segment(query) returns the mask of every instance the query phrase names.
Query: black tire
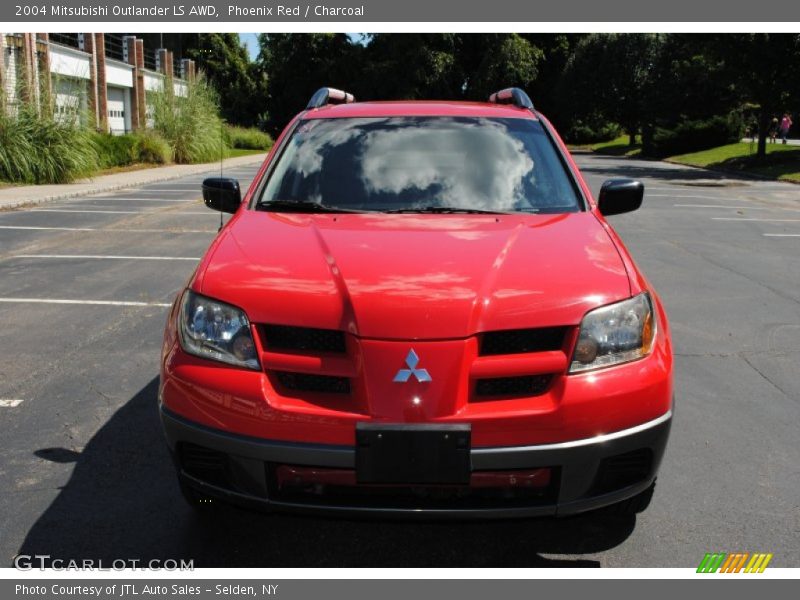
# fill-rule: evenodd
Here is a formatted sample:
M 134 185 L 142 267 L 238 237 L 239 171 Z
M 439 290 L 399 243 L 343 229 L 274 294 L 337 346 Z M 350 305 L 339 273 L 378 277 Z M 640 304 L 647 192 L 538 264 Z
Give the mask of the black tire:
M 655 485 L 655 481 L 649 487 L 635 496 L 618 503 L 606 507 L 605 511 L 609 514 L 622 517 L 627 516 L 632 516 L 644 512 L 650 505 L 654 493 Z
M 217 500 L 212 497 L 201 492 L 181 481 L 180 486 L 181 493 L 184 499 L 194 511 L 200 514 L 207 514 L 216 511 L 219 505 Z

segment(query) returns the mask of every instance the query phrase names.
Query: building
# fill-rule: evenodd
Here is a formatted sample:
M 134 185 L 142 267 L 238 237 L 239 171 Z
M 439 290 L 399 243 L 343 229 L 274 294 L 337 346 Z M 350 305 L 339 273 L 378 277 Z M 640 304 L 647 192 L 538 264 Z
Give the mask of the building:
M 98 131 L 121 134 L 152 125 L 148 103 L 148 95 L 163 90 L 170 84 L 178 97 L 186 94 L 188 81 L 195 77 L 195 62 L 188 59 L 175 59 L 172 50 L 144 48 L 143 40 L 127 35 L 95 33 L 0 33 L 0 89 L 4 92 L 6 107 L 14 108 L 21 101 L 31 101 L 44 110 L 44 94 L 51 100 L 46 105 L 65 118 L 76 115 L 86 115 Z

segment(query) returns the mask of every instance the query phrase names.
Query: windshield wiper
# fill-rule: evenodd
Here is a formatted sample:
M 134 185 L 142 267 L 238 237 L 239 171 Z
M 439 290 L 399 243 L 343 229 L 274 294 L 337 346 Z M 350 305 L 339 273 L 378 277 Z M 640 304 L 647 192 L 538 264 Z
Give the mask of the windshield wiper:
M 342 207 L 329 206 L 316 202 L 311 201 L 284 199 L 264 201 L 257 203 L 256 208 L 276 212 L 291 212 L 314 213 L 362 213 L 368 211 L 340 208 Z
M 506 212 L 471 208 L 466 208 L 442 206 L 427 206 L 412 208 L 410 207 L 404 208 L 381 211 L 388 214 L 415 213 L 440 214 L 510 214 Z

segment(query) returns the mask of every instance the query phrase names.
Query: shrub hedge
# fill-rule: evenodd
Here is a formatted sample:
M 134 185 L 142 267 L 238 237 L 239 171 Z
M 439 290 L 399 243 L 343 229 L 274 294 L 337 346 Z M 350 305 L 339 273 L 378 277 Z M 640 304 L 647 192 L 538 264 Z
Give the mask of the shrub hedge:
M 20 105 L 14 113 L 0 111 L 0 179 L 12 182 L 31 184 L 47 184 L 68 183 L 78 178 L 90 175 L 96 168 L 98 161 L 98 150 L 91 132 L 80 125 L 78 120 L 43 114 L 28 105 Z
M 650 140 L 643 149 L 643 153 L 656 157 L 663 157 L 684 154 L 712 148 L 740 141 L 744 128 L 742 116 L 736 112 L 723 116 L 715 116 L 702 120 L 687 120 L 669 128 L 663 127 L 656 127 Z
M 609 122 L 599 117 L 597 118 L 583 120 L 579 119 L 575 119 L 565 131 L 564 139 L 568 142 L 574 144 L 589 144 L 614 140 L 621 135 L 622 129 L 620 125 L 615 123 Z
M 148 130 L 129 134 L 120 135 L 100 134 L 94 134 L 94 142 L 97 149 L 98 159 L 98 167 L 102 169 L 127 166 L 135 163 L 158 164 L 166 164 L 171 162 L 172 151 L 168 143 L 153 131 Z
M 229 147 L 233 148 L 257 150 L 269 150 L 273 144 L 272 138 L 266 133 L 256 128 L 246 128 L 228 125 L 225 130 L 226 141 Z

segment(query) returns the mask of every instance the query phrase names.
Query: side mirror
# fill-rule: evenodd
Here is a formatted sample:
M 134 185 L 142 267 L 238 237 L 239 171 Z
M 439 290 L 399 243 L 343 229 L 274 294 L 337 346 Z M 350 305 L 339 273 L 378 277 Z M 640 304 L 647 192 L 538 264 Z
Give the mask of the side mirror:
M 207 207 L 221 212 L 233 214 L 239 209 L 242 200 L 239 182 L 236 179 L 215 177 L 204 179 L 202 186 L 203 198 L 204 202 Z
M 598 208 L 601 214 L 607 216 L 625 213 L 637 210 L 641 206 L 644 193 L 644 186 L 641 182 L 629 179 L 611 179 L 606 181 L 602 184 L 598 199 Z

